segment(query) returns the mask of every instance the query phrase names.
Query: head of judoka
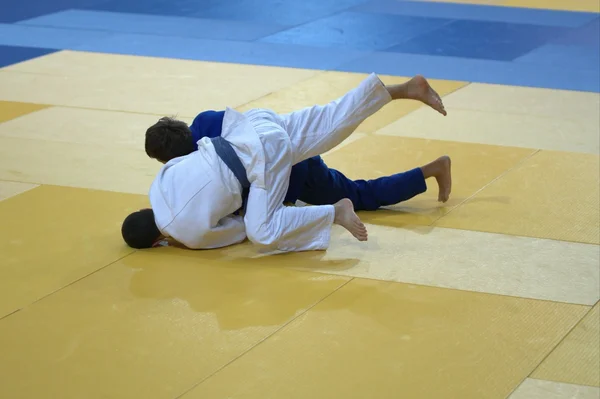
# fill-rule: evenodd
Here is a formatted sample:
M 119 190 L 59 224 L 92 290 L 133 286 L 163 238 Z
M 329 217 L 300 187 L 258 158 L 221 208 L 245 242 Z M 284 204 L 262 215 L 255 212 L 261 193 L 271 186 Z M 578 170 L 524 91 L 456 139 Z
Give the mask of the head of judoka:
M 145 149 L 148 156 L 162 163 L 165 163 L 172 159 L 189 154 L 195 150 L 195 145 L 191 130 L 186 123 L 169 117 L 163 117 L 156 123 L 147 129 L 145 137 Z
M 195 150 L 195 146 L 191 130 L 185 122 L 169 117 L 164 117 L 147 129 L 145 139 L 145 149 L 148 156 L 162 163 L 167 163 L 169 160 L 189 154 Z M 152 247 L 164 238 L 156 225 L 152 209 L 143 209 L 129 215 L 124 221 L 121 228 L 123 239 L 130 247 L 138 249 L 148 248 Z
M 129 215 L 123 222 L 121 230 L 124 241 L 131 247 L 137 249 L 151 248 L 159 241 L 163 238 L 162 234 L 156 225 L 154 215 L 152 209 L 143 209 Z

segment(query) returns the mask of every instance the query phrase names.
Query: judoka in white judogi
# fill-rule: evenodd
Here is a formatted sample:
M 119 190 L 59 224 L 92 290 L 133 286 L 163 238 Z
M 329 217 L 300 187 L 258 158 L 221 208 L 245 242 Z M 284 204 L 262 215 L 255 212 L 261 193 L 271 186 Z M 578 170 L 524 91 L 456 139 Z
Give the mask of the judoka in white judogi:
M 155 225 L 161 236 L 171 237 L 189 248 L 202 249 L 222 247 L 238 243 L 247 238 L 253 243 L 282 251 L 324 250 L 329 246 L 331 226 L 334 222 L 343 226 L 362 242 L 367 239 L 366 229 L 354 212 L 352 203 L 347 199 L 333 205 L 298 207 L 283 206 L 292 165 L 311 157 L 329 151 L 347 138 L 358 125 L 393 99 L 411 97 L 393 96 L 393 90 L 385 86 L 375 74 L 371 74 L 357 87 L 338 99 L 326 105 L 310 107 L 284 115 L 279 115 L 270 110 L 256 109 L 243 113 L 227 108 L 223 122 L 222 137 L 230 143 L 245 169 L 247 177 L 251 185 L 244 216 L 234 214 L 242 205 L 242 186 L 234 174 L 218 155 L 210 138 L 202 138 L 198 144 L 198 150 L 186 156 L 173 159 L 163 166 L 150 188 L 149 196 Z M 443 106 L 436 93 L 431 90 L 436 109 L 444 114 Z

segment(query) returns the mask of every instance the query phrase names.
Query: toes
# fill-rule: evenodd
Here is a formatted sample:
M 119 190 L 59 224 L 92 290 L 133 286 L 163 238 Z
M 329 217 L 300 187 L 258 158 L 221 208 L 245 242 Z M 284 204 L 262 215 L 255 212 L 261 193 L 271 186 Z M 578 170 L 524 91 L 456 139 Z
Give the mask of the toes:
M 445 191 L 441 191 L 438 196 L 438 202 L 445 203 L 448 201 L 450 194 L 451 193 L 447 190 L 443 190 Z
M 449 193 L 447 192 L 445 192 L 441 197 L 441 201 L 442 203 L 446 203 L 448 201 L 449 197 Z
M 366 241 L 368 237 L 368 234 L 366 229 L 363 224 L 362 229 L 358 229 L 354 231 L 353 232 L 354 237 L 358 239 L 360 241 Z
M 366 234 L 363 234 L 359 235 L 355 235 L 355 238 L 358 238 L 356 239 L 362 242 L 367 241 L 368 237 Z

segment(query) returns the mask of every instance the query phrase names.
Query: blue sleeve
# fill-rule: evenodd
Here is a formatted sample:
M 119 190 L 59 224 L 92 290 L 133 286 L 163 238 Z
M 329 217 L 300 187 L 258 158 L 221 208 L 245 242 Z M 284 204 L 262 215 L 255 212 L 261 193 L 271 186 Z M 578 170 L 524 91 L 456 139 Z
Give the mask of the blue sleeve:
M 197 115 L 190 126 L 194 143 L 195 144 L 201 139 L 205 137 L 212 138 L 220 136 L 222 132 L 222 127 L 225 111 L 211 111 L 213 110 L 203 112 Z

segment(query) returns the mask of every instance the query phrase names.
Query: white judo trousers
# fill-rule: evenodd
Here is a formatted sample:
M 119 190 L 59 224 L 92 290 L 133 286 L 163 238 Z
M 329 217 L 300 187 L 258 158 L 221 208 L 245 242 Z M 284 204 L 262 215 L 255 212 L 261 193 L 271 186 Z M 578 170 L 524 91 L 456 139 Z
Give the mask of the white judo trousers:
M 265 160 L 265 188 L 251 185 L 244 221 L 248 239 L 253 243 L 283 251 L 323 250 L 329 246 L 331 228 L 334 220 L 334 205 L 299 207 L 286 207 L 283 203 L 289 184 L 289 180 L 292 166 L 306 159 L 326 152 L 343 142 L 367 118 L 375 113 L 392 100 L 385 86 L 375 74 L 371 74 L 355 88 L 340 98 L 327 104 L 310 107 L 287 114 L 279 115 L 269 110 L 257 109 L 247 111 L 245 115 L 256 131 L 264 148 Z

